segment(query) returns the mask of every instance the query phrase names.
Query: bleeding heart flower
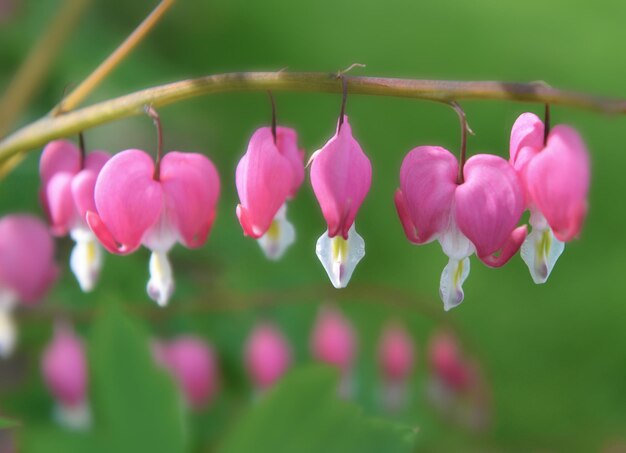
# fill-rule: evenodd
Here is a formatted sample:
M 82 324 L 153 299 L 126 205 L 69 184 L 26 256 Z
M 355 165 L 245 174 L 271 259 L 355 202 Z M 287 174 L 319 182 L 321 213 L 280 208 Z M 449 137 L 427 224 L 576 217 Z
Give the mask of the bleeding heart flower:
M 378 357 L 379 365 L 383 378 L 383 401 L 387 409 L 394 411 L 401 409 L 405 404 L 407 400 L 407 381 L 412 371 L 415 357 L 414 345 L 413 340 L 410 335 L 400 323 L 396 322 L 390 322 L 385 326 L 379 342 L 378 351 Z
M 70 266 L 83 291 L 88 292 L 93 289 L 98 279 L 102 264 L 102 249 L 86 222 L 85 218 L 87 210 L 95 210 L 94 197 L 94 189 L 98 173 L 110 157 L 108 153 L 95 151 L 83 158 L 78 147 L 66 140 L 58 140 L 49 143 L 44 149 L 40 161 L 40 173 L 42 181 L 41 197 L 44 208 L 48 215 L 54 235 L 63 236 L 69 233 L 76 244 L 71 253 Z
M 37 302 L 49 289 L 55 281 L 58 275 L 58 269 L 54 261 L 54 243 L 45 224 L 34 216 L 21 214 L 14 214 L 0 218 L 0 357 L 8 357 L 15 347 L 16 337 L 16 326 L 12 317 L 12 313 L 18 301 L 31 305 Z
M 364 239 L 356 232 L 354 225 L 356 215 L 370 188 L 372 172 L 371 164 L 358 143 L 353 137 L 347 116 L 343 116 L 343 123 L 339 123 L 336 134 L 319 150 L 314 153 L 311 159 L 311 181 L 315 195 L 319 203 L 328 226 L 327 230 L 317 241 L 316 252 L 335 288 L 343 288 L 347 285 L 357 264 L 365 255 Z
M 528 267 L 535 283 L 544 283 L 548 278 L 557 260 L 563 251 L 565 243 L 576 237 L 580 232 L 587 210 L 587 197 L 590 180 L 590 167 L 588 151 L 579 134 L 568 126 L 558 125 L 550 131 L 544 144 L 544 123 L 533 113 L 524 113 L 516 121 L 512 129 L 510 143 L 510 161 L 518 173 L 525 191 L 526 205 L 530 212 L 530 222 L 532 229 L 521 248 L 521 255 Z
M 165 154 L 156 169 L 152 159 L 145 151 L 130 149 L 119 153 L 110 159 L 102 169 L 97 179 L 95 189 L 95 210 L 87 212 L 87 222 L 104 247 L 112 253 L 123 255 L 134 252 L 142 244 L 152 251 L 150 262 L 150 279 L 147 286 L 148 295 L 161 306 L 166 305 L 174 289 L 174 281 L 167 253 L 177 241 L 189 248 L 201 247 L 206 240 L 214 220 L 220 186 L 218 173 L 209 159 L 201 154 L 174 152 Z
M 321 306 L 312 334 L 311 341 L 311 351 L 316 360 L 329 364 L 337 368 L 341 373 L 340 394 L 347 397 L 351 392 L 351 377 L 353 364 L 356 353 L 356 339 L 353 327 L 340 311 L 333 307 L 329 306 Z
M 297 147 L 297 133 L 291 128 L 277 127 L 275 140 L 270 126 L 257 129 L 250 140 L 247 151 L 239 162 L 236 172 L 236 182 L 240 203 L 237 207 L 237 214 L 245 235 L 258 239 L 259 244 L 269 259 L 278 260 L 295 240 L 295 232 L 293 226 L 286 218 L 286 202 L 295 195 L 304 179 L 304 151 Z
M 457 158 L 444 148 L 432 146 L 422 146 L 410 151 L 403 161 L 400 177 L 400 187 L 395 196 L 396 207 L 407 238 L 415 244 L 423 244 L 437 239 L 449 260 L 441 276 L 440 293 L 446 311 L 462 303 L 464 296 L 462 285 L 469 274 L 470 267 L 469 256 L 475 253 L 481 261 L 492 267 L 502 266 L 516 253 L 527 234 L 525 226 L 516 228 L 524 207 L 523 193 L 516 173 L 507 161 L 497 156 L 482 154 L 471 157 L 463 168 L 464 182 L 457 183 Z
M 156 361 L 170 372 L 177 382 L 188 406 L 196 410 L 200 410 L 206 406 L 218 390 L 218 380 L 217 361 L 212 347 L 204 340 L 198 337 L 185 335 L 168 342 L 157 341 L 153 343 L 153 351 Z
M 428 347 L 428 354 L 431 370 L 435 377 L 439 380 L 447 387 L 457 392 L 465 391 L 469 386 L 471 379 L 471 373 L 466 363 L 457 338 L 451 332 L 441 330 L 436 332 L 431 338 Z
M 270 387 L 286 372 L 290 365 L 291 359 L 291 353 L 289 345 L 287 341 L 280 331 L 274 325 L 267 323 L 262 323 L 254 328 L 247 342 L 245 354 L 245 361 L 248 373 L 256 387 L 262 391 Z
M 91 423 L 91 415 L 87 399 L 88 370 L 85 350 L 81 340 L 74 332 L 70 326 L 60 324 L 55 327 L 54 337 L 43 353 L 42 364 L 43 378 L 49 390 L 57 402 L 56 415 L 58 421 L 69 428 L 80 429 L 87 429 Z

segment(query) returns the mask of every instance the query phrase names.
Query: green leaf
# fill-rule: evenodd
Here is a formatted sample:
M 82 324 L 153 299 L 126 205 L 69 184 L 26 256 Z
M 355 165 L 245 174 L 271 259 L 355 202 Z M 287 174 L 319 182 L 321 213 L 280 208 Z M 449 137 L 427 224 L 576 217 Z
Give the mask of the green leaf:
M 185 451 L 188 443 L 184 427 L 183 408 L 179 395 L 170 377 L 154 363 L 149 348 L 148 337 L 117 309 L 113 308 L 99 318 L 94 326 L 88 350 L 90 369 L 90 390 L 91 406 L 94 411 L 94 423 L 91 431 L 77 433 L 51 426 L 29 427 L 23 435 L 24 451 L 31 453 L 48 452 L 78 453 L 88 451 L 97 453 L 114 452 L 118 453 L 148 451 L 152 453 L 177 453 Z
M 6 429 L 13 428 L 17 426 L 19 426 L 19 422 L 18 422 L 14 420 L 4 418 L 0 418 L 0 429 Z
M 230 434 L 220 451 L 225 453 L 270 452 L 321 452 L 325 453 L 340 452 L 407 452 L 412 450 L 414 443 L 414 436 L 411 429 L 382 420 L 366 417 L 356 405 L 337 399 L 337 377 L 333 370 L 326 367 L 309 366 L 294 371 L 247 413 Z
M 172 381 L 154 362 L 150 353 L 147 336 L 115 309 L 111 309 L 95 326 L 89 350 L 89 356 L 93 361 L 93 378 L 95 418 L 100 435 L 105 436 L 108 451 L 143 451 L 173 453 L 185 451 L 186 442 L 182 403 Z

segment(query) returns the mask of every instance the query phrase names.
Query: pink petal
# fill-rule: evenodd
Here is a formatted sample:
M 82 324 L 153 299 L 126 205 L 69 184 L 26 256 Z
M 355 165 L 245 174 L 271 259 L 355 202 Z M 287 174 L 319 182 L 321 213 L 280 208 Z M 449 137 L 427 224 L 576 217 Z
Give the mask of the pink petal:
M 380 340 L 378 353 L 380 366 L 385 377 L 391 381 L 404 381 L 410 374 L 413 367 L 415 350 L 414 349 L 413 340 L 410 335 L 402 325 L 398 323 L 391 323 L 386 325 Z
M 170 372 L 176 380 L 188 403 L 195 409 L 200 409 L 207 404 L 217 391 L 218 385 L 217 361 L 212 347 L 205 341 L 197 336 L 185 335 L 167 343 L 158 343 L 154 350 L 156 360 Z
M 505 160 L 498 156 L 482 154 L 474 156 L 467 161 L 464 170 L 464 176 L 465 182 L 458 187 L 455 196 L 455 214 L 457 223 L 461 231 L 476 247 L 478 257 L 484 259 L 501 249 L 505 244 L 519 221 L 524 208 L 524 198 L 517 174 L 511 165 Z
M 353 137 L 346 115 L 340 132 L 336 133 L 316 154 L 311 167 L 311 181 L 315 195 L 321 207 L 323 215 L 328 225 L 329 238 L 340 234 L 347 240 L 348 232 L 354 221 L 357 213 L 370 188 L 372 172 L 371 164 L 358 143 Z
M 107 153 L 100 151 L 94 151 L 87 156 L 84 169 L 79 172 L 74 178 L 72 182 L 72 192 L 78 215 L 81 220 L 85 221 L 87 212 L 89 211 L 96 212 L 97 210 L 95 204 L 94 194 L 97 177 L 102 168 L 111 156 Z
M 66 172 L 61 172 L 56 174 L 50 179 L 45 187 L 45 192 L 44 196 L 47 202 L 47 210 L 51 221 L 53 234 L 60 236 L 65 236 L 74 225 L 78 217 L 72 194 L 72 182 L 74 175 Z
M 519 171 L 527 162 L 528 156 L 521 152 L 525 148 L 530 148 L 529 152 L 538 152 L 543 148 L 544 134 L 544 124 L 534 113 L 524 113 L 518 117 L 512 128 L 510 139 L 510 163 Z
M 95 202 L 98 213 L 88 212 L 87 217 L 88 224 L 106 249 L 112 253 L 121 254 L 131 253 L 139 247 L 145 233 L 159 218 L 163 203 L 163 196 L 160 184 L 153 179 L 154 163 L 148 154 L 139 150 L 126 150 L 112 157 L 103 167 L 97 179 L 95 190 Z
M 80 170 L 80 151 L 78 147 L 70 141 L 64 140 L 58 140 L 50 142 L 46 145 L 41 155 L 39 167 L 40 175 L 43 184 L 44 190 L 50 179 L 57 173 L 64 172 L 74 175 Z
M 454 194 L 457 187 L 456 180 L 458 163 L 455 157 L 448 151 L 441 147 L 429 146 L 421 146 L 408 153 L 402 164 L 400 175 L 400 191 L 396 193 L 396 207 L 408 239 L 412 242 L 421 244 L 434 239 L 434 235 L 446 228 L 449 222 L 449 215 Z
M 487 265 L 491 267 L 500 267 L 507 263 L 517 252 L 520 248 L 528 233 L 527 225 L 523 225 L 513 230 L 510 236 L 502 247 L 502 249 L 499 255 L 495 255 L 479 256 L 480 259 Z
M 246 153 L 239 162 L 236 171 L 236 182 L 237 190 L 243 209 L 238 209 L 238 216 L 243 215 L 244 219 L 240 221 L 245 234 L 258 239 L 268 230 L 276 214 L 290 194 L 293 188 L 294 175 L 291 162 L 288 157 L 282 154 L 274 143 L 270 127 L 265 127 L 257 130 L 250 140 Z
M 58 274 L 58 270 L 53 260 L 54 254 L 54 243 L 45 224 L 34 216 L 18 214 L 5 216 L 0 221 L 0 284 L 16 292 L 22 301 L 28 303 L 34 302 L 41 298 L 53 284 Z
M 82 404 L 86 399 L 88 375 L 86 355 L 82 342 L 69 327 L 57 327 L 52 341 L 47 347 L 43 354 L 42 367 L 44 380 L 50 391 L 56 399 L 66 406 L 74 407 Z
M 289 196 L 290 198 L 294 197 L 304 180 L 305 175 L 304 160 L 305 151 L 297 147 L 297 132 L 293 129 L 279 126 L 276 131 L 277 133 L 277 141 L 276 145 L 280 153 L 288 159 L 292 170 L 292 184 Z
M 291 354 L 289 346 L 286 340 L 280 331 L 272 325 L 263 323 L 254 328 L 247 342 L 245 356 L 246 365 L 248 372 L 256 386 L 264 389 L 273 385 L 287 370 L 291 361 Z
M 356 341 L 354 331 L 349 321 L 344 317 L 342 313 L 331 307 L 325 306 L 320 309 L 313 332 L 311 342 L 311 347 L 313 354 L 317 360 L 336 366 L 345 373 L 350 370 L 355 357 L 356 349 Z
M 431 338 L 429 342 L 429 358 L 432 370 L 436 376 L 440 379 L 448 386 L 455 390 L 462 391 L 468 388 L 471 380 L 469 369 L 462 355 L 461 349 L 457 339 L 452 333 L 445 331 L 437 331 Z
M 109 153 L 102 151 L 93 151 L 86 156 L 84 169 L 94 171 L 97 175 L 101 170 L 102 168 L 111 157 Z
M 528 166 L 527 175 L 528 188 L 533 201 L 547 220 L 556 237 L 563 242 L 569 241 L 578 235 L 585 217 L 587 209 L 587 199 L 590 177 L 590 165 L 588 152 L 579 134 L 573 129 L 567 126 L 560 125 L 553 128 L 549 136 L 546 148 L 533 159 Z
M 205 242 L 212 226 L 216 212 L 216 207 L 220 191 L 220 185 L 219 176 L 213 163 L 204 155 L 195 153 L 169 152 L 162 158 L 160 181 L 164 193 L 168 213 L 173 216 L 172 221 L 178 231 L 181 240 L 187 247 L 194 248 L 202 246 Z

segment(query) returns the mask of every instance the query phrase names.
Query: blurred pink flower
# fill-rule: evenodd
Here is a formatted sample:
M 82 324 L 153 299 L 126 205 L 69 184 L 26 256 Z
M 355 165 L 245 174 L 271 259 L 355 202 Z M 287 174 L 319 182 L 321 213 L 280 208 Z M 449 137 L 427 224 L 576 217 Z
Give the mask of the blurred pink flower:
M 82 341 L 69 326 L 60 324 L 55 327 L 53 339 L 44 351 L 42 359 L 42 369 L 44 381 L 57 403 L 57 417 L 62 424 L 74 428 L 87 428 L 90 423 L 90 415 L 87 400 L 88 370 L 86 355 Z
M 156 341 L 153 345 L 153 351 L 156 361 L 170 372 L 178 384 L 187 404 L 196 411 L 205 407 L 215 395 L 218 389 L 218 366 L 213 348 L 202 338 L 190 335 L 184 335 L 170 341 Z
M 463 301 L 464 295 L 462 285 L 469 274 L 470 266 L 469 256 L 475 253 L 480 260 L 492 267 L 502 266 L 517 252 L 527 233 L 526 226 L 516 228 L 524 208 L 524 199 L 517 175 L 512 166 L 505 160 L 497 156 L 483 154 L 475 155 L 468 160 L 463 169 L 464 183 L 457 183 L 458 162 L 454 155 L 444 148 L 432 146 L 421 146 L 408 153 L 403 162 L 400 175 L 400 187 L 395 196 L 396 207 L 407 238 L 415 244 L 424 244 L 437 239 L 449 260 L 442 274 L 440 282 L 440 295 L 446 311 L 456 307 Z
M 94 188 L 98 174 L 109 158 L 109 154 L 102 151 L 95 151 L 83 158 L 78 147 L 67 140 L 57 140 L 47 144 L 42 153 L 40 161 L 40 174 L 42 181 L 41 200 L 50 221 L 53 234 L 63 236 L 69 233 L 76 243 L 70 258 L 70 266 L 77 279 L 82 290 L 86 292 L 91 291 L 97 282 L 102 264 L 102 250 L 86 221 L 87 210 L 95 211 Z
M 371 163 L 353 136 L 347 116 L 343 116 L 343 124 L 339 124 L 335 135 L 319 150 L 315 152 L 311 158 L 311 181 L 313 189 L 327 224 L 327 230 L 317 241 L 316 252 L 334 286 L 339 289 L 347 286 L 355 267 L 365 254 L 364 241 L 355 229 L 354 224 L 357 213 L 370 188 L 372 175 Z
M 549 133 L 544 143 L 545 126 L 537 116 L 531 113 L 524 113 L 516 121 L 511 131 L 510 148 L 510 161 L 518 173 L 525 192 L 526 206 L 531 213 L 530 222 L 532 229 L 521 249 L 521 254 L 528 267 L 535 283 L 544 283 L 548 278 L 557 260 L 564 249 L 564 243 L 573 239 L 579 234 L 587 212 L 587 197 L 590 181 L 590 165 L 588 152 L 584 143 L 580 136 L 573 128 L 563 125 L 555 126 Z
M 298 148 L 296 130 L 284 127 L 277 127 L 275 140 L 270 127 L 264 127 L 257 130 L 251 138 L 246 152 L 239 162 L 236 171 L 236 184 L 240 202 L 237 208 L 237 215 L 245 235 L 258 239 L 261 246 L 267 257 L 271 259 L 279 259 L 295 239 L 295 230 L 286 218 L 286 201 L 295 196 L 304 178 L 304 151 Z
M 315 325 L 312 333 L 311 344 L 311 349 L 314 357 L 318 360 L 327 363 L 336 367 L 345 375 L 350 373 L 352 368 L 356 353 L 356 340 L 354 331 L 352 325 L 343 315 L 340 311 L 331 306 L 322 306 L 319 311 Z
M 415 358 L 415 351 L 413 339 L 402 324 L 396 321 L 393 321 L 386 324 L 381 335 L 378 346 L 378 360 L 380 369 L 383 379 L 383 402 L 387 409 L 393 411 L 399 410 L 406 405 L 407 399 L 407 382 L 413 369 Z
M 265 389 L 270 387 L 286 372 L 290 365 L 291 361 L 291 353 L 289 345 L 287 341 L 280 331 L 274 325 L 267 323 L 261 323 L 254 328 L 247 341 L 245 353 L 245 361 L 248 373 L 256 387 L 260 389 Z
M 174 290 L 174 279 L 167 253 L 177 241 L 190 248 L 197 248 L 204 244 L 214 221 L 220 188 L 218 173 L 210 160 L 201 154 L 192 153 L 170 152 L 164 155 L 160 165 L 159 178 L 155 174 L 155 163 L 148 154 L 140 150 L 126 150 L 117 154 L 106 163 L 97 179 L 95 189 L 95 211 L 87 211 L 88 224 L 106 249 L 112 253 L 123 255 L 134 252 L 142 244 L 152 251 L 150 262 L 150 279 L 147 286 L 148 295 L 161 306 L 166 305 Z

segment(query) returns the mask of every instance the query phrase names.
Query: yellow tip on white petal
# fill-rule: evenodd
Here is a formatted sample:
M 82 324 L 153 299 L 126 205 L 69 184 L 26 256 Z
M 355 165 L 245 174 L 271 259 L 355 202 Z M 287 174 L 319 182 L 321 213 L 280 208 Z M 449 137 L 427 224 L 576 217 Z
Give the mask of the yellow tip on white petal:
M 269 229 L 262 237 L 257 240 L 267 258 L 273 261 L 279 260 L 284 254 L 288 247 L 295 242 L 295 230 L 292 224 L 286 219 L 286 203 L 281 206 L 277 213 Z
M 91 231 L 79 230 L 73 230 L 72 236 L 76 243 L 72 251 L 70 258 L 70 267 L 76 278 L 83 292 L 89 292 L 93 290 L 99 277 L 102 264 L 103 254 L 101 246 Z
M 470 259 L 467 257 L 460 260 L 450 258 L 442 273 L 440 283 L 440 296 L 444 304 L 444 309 L 447 311 L 459 305 L 464 300 L 464 292 L 462 286 L 469 274 L 470 270 Z
M 357 264 L 365 255 L 364 239 L 357 233 L 353 224 L 349 231 L 347 241 L 340 236 L 330 238 L 327 230 L 318 240 L 316 246 L 316 254 L 324 267 L 332 283 L 335 288 L 343 288 L 347 286 Z
M 150 279 L 147 285 L 147 293 L 158 305 L 162 307 L 166 306 L 174 290 L 174 283 L 172 270 L 166 252 L 160 251 L 153 251 L 150 258 L 149 268 L 150 272 Z
M 557 260 L 564 250 L 565 244 L 556 238 L 549 227 L 543 229 L 534 227 L 521 246 L 521 257 L 528 267 L 533 281 L 537 284 L 541 284 L 546 282 Z

